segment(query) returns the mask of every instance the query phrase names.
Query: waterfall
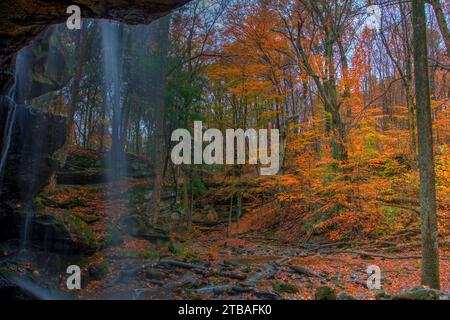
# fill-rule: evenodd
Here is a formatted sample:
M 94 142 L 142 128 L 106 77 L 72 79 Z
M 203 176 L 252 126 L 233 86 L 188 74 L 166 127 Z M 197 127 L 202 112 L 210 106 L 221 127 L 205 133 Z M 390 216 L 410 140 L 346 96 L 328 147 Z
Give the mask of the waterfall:
M 3 177 L 10 146 L 11 145 L 12 135 L 15 120 L 16 112 L 16 105 L 9 95 L 8 97 L 10 102 L 10 106 L 8 109 L 7 117 L 4 129 L 2 145 L 1 153 L 0 166 L 0 187 L 3 182 Z M 0 196 L 1 194 L 1 187 L 0 189 Z
M 23 77 L 24 73 L 25 57 L 24 50 L 20 51 L 17 55 L 16 59 L 15 72 L 14 83 L 7 94 L 6 98 L 8 105 L 8 110 L 5 124 L 4 129 L 2 142 L 1 146 L 0 171 L 0 196 L 2 191 L 1 188 L 3 184 L 3 179 L 12 139 L 13 131 L 16 119 L 17 104 L 16 101 L 16 94 L 17 90 L 21 83 L 21 77 Z
M 124 150 L 124 143 L 122 140 L 122 131 L 123 127 L 122 110 L 123 99 L 122 98 L 122 57 L 120 47 L 119 25 L 117 23 L 108 21 L 101 21 L 103 61 L 103 67 L 104 87 L 108 108 L 112 114 L 111 131 L 112 143 L 107 161 L 108 171 L 108 180 L 113 181 L 126 175 L 126 158 Z
M 33 144 L 29 148 L 29 144 L 23 143 L 22 139 L 26 139 L 27 125 L 29 120 L 29 116 L 35 112 L 31 107 L 19 104 L 27 99 L 30 89 L 28 80 L 32 77 L 30 70 L 30 47 L 26 47 L 19 51 L 16 57 L 14 85 L 10 89 L 6 98 L 8 110 L 4 127 L 3 138 L 1 147 L 0 172 L 0 187 L 3 186 L 5 176 L 9 161 L 14 161 L 14 167 L 19 169 L 19 172 L 32 172 L 31 178 L 24 187 L 19 190 L 21 199 L 23 200 L 21 233 L 19 245 L 22 253 L 24 253 L 30 238 L 32 220 L 34 215 L 33 206 L 33 197 L 39 173 L 39 164 L 41 160 L 39 156 L 41 152 L 42 145 L 46 143 L 43 137 L 45 133 L 48 129 L 45 123 L 40 125 L 38 129 L 34 128 L 33 135 Z M 21 153 L 18 159 L 16 152 Z

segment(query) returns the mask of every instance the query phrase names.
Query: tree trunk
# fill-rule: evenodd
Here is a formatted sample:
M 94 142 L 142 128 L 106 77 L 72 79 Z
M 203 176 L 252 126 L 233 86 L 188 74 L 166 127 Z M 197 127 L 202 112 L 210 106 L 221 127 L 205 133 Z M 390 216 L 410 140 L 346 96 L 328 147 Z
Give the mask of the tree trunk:
M 422 235 L 422 254 L 423 258 L 422 267 L 422 284 L 435 289 L 440 289 L 439 261 L 438 236 L 436 210 L 436 202 L 435 177 L 433 149 L 431 107 L 429 85 L 428 60 L 426 28 L 425 0 L 413 0 L 414 65 L 415 69 L 416 102 L 417 108 L 417 122 L 418 132 L 420 187 L 420 208 L 422 223 L 421 229 Z
M 164 17 L 157 22 L 159 23 L 156 38 L 156 42 L 158 46 L 157 52 L 158 68 L 157 73 L 159 77 L 156 87 L 157 102 L 156 121 L 155 167 L 155 177 L 153 194 L 151 206 L 151 223 L 157 224 L 160 212 L 160 204 L 163 180 L 164 154 L 165 156 L 164 147 L 165 140 L 164 135 L 165 107 L 166 75 L 167 71 L 167 60 L 168 48 L 170 17 Z
M 76 53 L 76 57 L 81 64 L 79 68 L 76 69 L 71 87 L 70 100 L 68 107 L 66 122 L 66 137 L 64 145 L 59 152 L 59 164 L 61 168 L 65 166 L 67 160 L 68 150 L 69 147 L 72 143 L 72 138 L 74 123 L 75 115 L 78 107 L 78 103 L 80 98 L 80 94 L 81 82 L 83 74 L 82 60 L 83 54 L 82 38 L 81 33 L 79 33 L 75 42 Z
M 100 139 L 99 144 L 98 151 L 103 152 L 104 148 L 105 141 L 106 125 L 106 103 L 107 105 L 106 98 L 106 90 L 102 90 L 103 94 L 101 107 L 100 114 Z
M 231 234 L 232 215 L 233 209 L 233 195 L 231 195 L 230 199 L 230 203 L 228 219 L 227 232 L 227 238 L 230 238 Z
M 191 223 L 192 218 L 191 205 L 191 201 L 192 197 L 190 195 L 191 184 L 190 179 L 190 173 L 189 175 L 190 168 L 187 167 L 189 166 L 185 166 L 182 171 L 183 177 L 183 207 L 185 211 L 187 225 L 189 230 Z
M 238 231 L 239 231 L 240 223 L 240 219 L 242 215 L 242 205 L 243 192 L 239 192 L 238 195 L 237 202 L 236 225 Z
M 410 154 L 411 160 L 415 161 L 417 156 L 416 133 L 415 113 L 414 98 L 413 92 L 412 85 L 411 86 L 408 79 L 408 84 L 406 87 L 406 97 L 408 112 L 408 129 L 410 137 Z
M 447 52 L 447 55 L 450 56 L 450 33 L 449 28 L 447 24 L 445 16 L 440 0 L 428 0 L 428 2 L 432 5 L 436 18 L 442 37 L 443 37 Z

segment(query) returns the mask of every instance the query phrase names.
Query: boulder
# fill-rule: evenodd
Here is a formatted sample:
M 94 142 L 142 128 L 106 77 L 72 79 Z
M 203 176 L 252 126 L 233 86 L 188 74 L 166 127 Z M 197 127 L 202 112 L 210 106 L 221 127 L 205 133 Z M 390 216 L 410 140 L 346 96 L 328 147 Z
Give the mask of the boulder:
M 0 241 L 15 240 L 19 242 L 23 239 L 24 226 L 28 218 L 29 232 L 27 245 L 31 247 L 46 251 L 68 255 L 84 252 L 93 252 L 92 248 L 80 238 L 75 240 L 71 235 L 70 231 L 66 224 L 58 220 L 55 216 L 50 213 L 38 213 L 30 212 L 31 208 L 26 208 L 15 206 L 10 203 L 4 203 L 0 208 Z
M 64 167 L 57 171 L 57 180 L 58 184 L 79 185 L 85 185 L 102 183 L 107 181 L 106 164 L 105 153 L 92 151 L 75 148 L 69 148 Z
M 189 273 L 184 273 L 180 280 L 180 283 L 183 288 L 190 289 L 198 287 L 200 284 L 200 283 L 196 277 L 191 273 L 187 272 Z
M 107 260 L 104 260 L 104 261 L 98 264 L 93 265 L 89 266 L 88 271 L 88 276 L 90 280 L 100 280 L 105 278 L 109 272 L 109 264 Z
M 154 226 L 149 224 L 143 215 L 133 215 L 122 218 L 120 223 L 124 226 L 124 231 L 128 234 L 140 239 L 144 239 L 149 241 L 153 243 L 162 243 L 169 244 L 170 238 L 169 231 L 165 229 L 158 228 Z
M 337 296 L 337 300 L 348 300 L 346 301 L 354 300 L 358 300 L 355 297 L 345 292 L 340 292 Z
M 401 292 L 397 294 L 392 297 L 392 300 L 440 300 L 440 292 L 437 290 L 427 288 L 423 287 L 414 287 L 416 288 L 401 291 Z
M 25 276 L 18 276 L 5 274 L 0 272 L 0 298 L 2 301 L 29 300 L 67 300 L 72 298 L 71 293 L 63 292 L 52 286 L 45 284 L 39 284 Z
M 115 169 L 108 166 L 108 158 L 111 154 L 89 150 L 71 148 L 68 152 L 65 166 L 57 172 L 57 180 L 59 184 L 80 185 L 87 185 L 103 183 L 114 178 L 114 173 Z M 154 176 L 153 171 L 153 167 L 148 160 L 129 154 L 124 154 L 126 168 L 120 168 L 117 170 L 132 178 L 146 178 Z
M 328 286 L 321 286 L 316 288 L 315 296 L 315 300 L 337 300 L 337 298 L 336 293 L 334 289 Z
M 134 290 L 134 300 L 171 300 L 175 298 L 172 290 L 166 288 L 160 287 L 162 288 L 152 288 L 138 289 Z
M 29 201 L 45 187 L 49 182 L 52 175 L 57 169 L 58 163 L 53 157 L 54 153 L 64 145 L 66 133 L 65 118 L 60 116 L 53 115 L 39 111 L 27 106 L 20 105 L 16 106 L 9 102 L 5 97 L 0 100 L 0 138 L 1 148 L 9 142 L 9 151 L 7 155 L 2 182 L 0 185 L 0 200 L 4 201 L 10 199 Z M 4 136 L 8 115 L 14 118 L 11 134 Z
M 29 290 L 14 283 L 5 277 L 0 274 L 0 297 L 1 301 L 27 300 L 41 300 L 41 298 Z
M 272 283 L 272 286 L 275 291 L 279 293 L 298 293 L 299 291 L 299 289 L 294 285 L 287 283 L 279 281 L 276 281 Z
M 21 51 L 17 58 L 18 67 L 16 71 L 17 78 L 14 98 L 16 102 L 22 104 L 28 101 L 41 96 L 47 93 L 59 90 L 66 86 L 70 78 L 69 69 L 66 64 L 63 54 L 55 43 L 54 39 L 52 38 L 55 28 L 49 28 L 41 34 L 28 46 Z
M 450 300 L 450 294 L 443 291 L 441 291 L 424 287 L 419 286 L 411 289 L 405 289 L 396 294 L 389 294 L 382 291 L 376 291 L 375 296 L 376 300 Z
M 166 277 L 163 273 L 157 270 L 152 267 L 145 267 L 144 269 L 145 277 L 149 280 L 154 280 L 161 281 L 165 279 Z
M 375 299 L 378 300 L 392 300 L 392 295 L 389 294 L 381 290 L 376 290 L 375 293 Z

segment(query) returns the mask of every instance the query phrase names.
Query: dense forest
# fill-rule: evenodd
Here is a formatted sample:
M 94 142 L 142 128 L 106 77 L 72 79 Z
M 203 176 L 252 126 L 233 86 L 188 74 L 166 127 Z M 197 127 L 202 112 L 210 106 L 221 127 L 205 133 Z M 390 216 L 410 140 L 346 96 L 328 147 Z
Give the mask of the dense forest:
M 448 1 L 396 1 L 220 0 L 195 0 L 148 25 L 129 25 L 112 20 L 83 19 L 80 30 L 69 30 L 65 23 L 52 25 L 16 54 L 15 84 L 2 102 L 0 128 L 3 133 L 1 144 L 0 190 L 1 275 L 38 297 L 169 299 L 223 298 L 228 299 L 334 299 L 338 299 L 449 298 L 450 172 L 450 42 Z M 174 163 L 171 156 L 178 142 L 172 132 L 186 128 L 194 138 L 199 121 L 203 130 L 216 129 L 225 135 L 226 129 L 279 133 L 279 141 L 262 144 L 252 154 L 250 138 L 233 146 L 231 162 L 218 161 L 220 154 L 217 147 L 213 163 Z M 252 161 L 252 156 L 267 155 L 276 142 L 279 171 L 273 175 L 260 174 L 268 161 Z M 82 271 L 82 290 L 66 289 L 66 267 L 78 264 Z M 381 288 L 367 288 L 368 266 L 376 266 L 381 272 Z M 206 148 L 213 138 L 204 136 L 199 148 Z M 228 146 L 229 141 L 216 141 L 216 145 Z

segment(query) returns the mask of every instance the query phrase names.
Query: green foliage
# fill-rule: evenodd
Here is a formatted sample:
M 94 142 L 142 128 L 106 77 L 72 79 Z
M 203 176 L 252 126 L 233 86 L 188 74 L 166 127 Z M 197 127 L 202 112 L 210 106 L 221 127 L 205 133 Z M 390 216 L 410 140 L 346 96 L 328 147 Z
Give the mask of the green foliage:
M 112 227 L 112 226 L 108 228 L 107 236 L 105 240 L 106 245 L 109 246 L 114 246 L 121 245 L 123 242 L 123 235 L 121 231 L 115 227 Z
M 169 245 L 169 249 L 173 254 L 178 255 L 184 258 L 184 260 L 189 261 L 190 261 L 194 260 L 198 258 L 196 253 L 191 250 L 192 249 L 186 248 L 178 244 L 171 242 Z
M 89 267 L 89 277 L 94 280 L 100 280 L 104 278 L 108 275 L 110 267 L 109 266 L 109 261 L 105 259 L 100 263 Z
M 173 253 L 177 255 L 183 255 L 184 253 L 184 249 L 181 245 L 171 242 L 169 246 L 169 250 Z
M 73 235 L 82 245 L 86 247 L 87 250 L 91 250 L 95 251 L 99 249 L 100 245 L 95 236 L 92 228 L 88 227 L 78 216 L 72 215 L 69 219 L 68 223 L 68 227 L 70 231 Z
M 272 281 L 272 286 L 275 291 L 279 293 L 298 293 L 299 291 L 299 289 L 294 285 L 279 281 L 274 281 L 273 283 Z
M 158 250 L 151 247 L 146 247 L 148 248 L 144 248 L 140 253 L 140 257 L 145 258 L 143 259 L 148 259 L 157 258 L 161 256 L 161 254 Z
M 132 250 L 128 251 L 121 251 L 117 256 L 117 258 L 122 259 L 137 259 L 139 258 L 139 254 L 135 251 L 131 251 Z

